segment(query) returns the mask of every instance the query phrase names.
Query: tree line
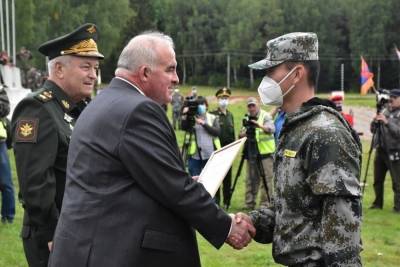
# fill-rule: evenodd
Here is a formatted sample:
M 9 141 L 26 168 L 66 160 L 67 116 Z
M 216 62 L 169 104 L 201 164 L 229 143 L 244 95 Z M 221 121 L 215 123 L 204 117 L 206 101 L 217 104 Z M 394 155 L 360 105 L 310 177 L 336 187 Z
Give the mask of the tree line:
M 231 77 L 231 87 L 248 87 L 257 85 L 263 74 L 258 72 L 253 73 L 246 67 L 250 63 L 265 57 L 267 40 L 289 32 L 300 31 L 312 31 L 318 34 L 320 48 L 321 70 L 319 90 L 326 91 L 341 89 L 341 64 L 344 69 L 344 89 L 359 90 L 360 55 L 364 57 L 383 88 L 400 88 L 400 64 L 394 49 L 396 44 L 400 47 L 400 17 L 398 13 L 400 9 L 400 0 L 363 0 L 326 0 L 322 1 L 308 0 L 129 0 L 17 0 L 16 7 L 17 47 L 25 46 L 33 52 L 33 65 L 44 69 L 44 59 L 37 51 L 37 47 L 45 41 L 68 32 L 85 22 L 92 22 L 97 24 L 100 30 L 99 48 L 106 58 L 101 64 L 103 80 L 107 81 L 111 79 L 121 49 L 131 37 L 145 30 L 160 30 L 172 36 L 175 42 L 179 75 L 182 83 L 216 86 L 226 85 L 227 65 L 229 60 L 229 73 Z

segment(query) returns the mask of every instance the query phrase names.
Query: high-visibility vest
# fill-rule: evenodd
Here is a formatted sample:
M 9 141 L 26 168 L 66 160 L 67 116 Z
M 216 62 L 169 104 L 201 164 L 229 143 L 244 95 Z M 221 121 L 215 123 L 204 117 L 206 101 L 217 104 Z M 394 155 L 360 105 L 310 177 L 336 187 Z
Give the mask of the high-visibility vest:
M 0 140 L 4 140 L 7 139 L 7 132 L 5 127 L 5 123 L 1 120 L 0 121 Z
M 275 144 L 274 135 L 269 133 L 265 133 L 262 129 L 256 127 L 255 136 L 258 146 L 259 153 L 262 155 L 270 154 L 275 152 Z M 258 125 L 263 125 L 265 117 L 270 115 L 265 111 L 260 109 L 259 114 L 257 121 Z
M 193 139 L 195 138 L 192 138 L 189 149 L 188 153 L 190 156 L 195 154 L 196 152 L 196 140 Z M 216 116 L 207 112 L 206 113 L 206 120 L 208 125 L 211 126 L 212 126 L 216 118 Z M 213 141 L 214 147 L 217 151 L 220 147 L 221 149 L 221 144 L 219 138 L 220 137 L 213 137 Z

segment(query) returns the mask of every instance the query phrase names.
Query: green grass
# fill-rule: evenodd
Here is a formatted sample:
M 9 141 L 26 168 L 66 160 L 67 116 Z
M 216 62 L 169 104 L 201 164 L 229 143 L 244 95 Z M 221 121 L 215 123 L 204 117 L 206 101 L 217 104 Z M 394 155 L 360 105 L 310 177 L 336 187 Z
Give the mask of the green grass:
M 400 215 L 392 213 L 393 201 L 393 193 L 391 187 L 391 180 L 389 174 L 385 183 L 385 204 L 383 210 L 370 210 L 367 208 L 371 205 L 374 196 L 372 185 L 372 162 L 367 176 L 368 185 L 366 189 L 363 207 L 363 220 L 362 235 L 364 251 L 362 253 L 362 258 L 364 266 L 373 267 L 378 266 L 392 267 L 399 266 L 400 258 Z M 203 267 L 247 266 L 252 267 L 276 266 L 271 255 L 271 245 L 264 245 L 253 242 L 247 247 L 241 251 L 235 251 L 225 244 L 219 251 L 212 247 L 212 246 L 198 234 L 199 248 Z M 23 252 L 22 245 L 19 235 L 22 219 L 23 210 L 18 203 L 15 223 L 11 225 L 4 225 L 0 224 L 0 267 L 12 267 L 27 266 Z M 241 211 L 244 205 L 244 169 L 234 193 L 230 212 L 234 212 Z M 346 100 L 345 104 L 374 107 L 375 103 L 374 97 L 360 97 L 355 94 L 346 95 Z M 228 106 L 235 116 L 235 123 L 236 133 L 240 128 L 241 120 L 246 110 L 244 101 L 236 104 Z M 199 94 L 205 96 L 214 95 L 215 88 L 197 87 Z M 256 90 L 251 90 L 235 89 L 234 94 L 243 96 L 256 95 Z M 367 154 L 369 149 L 369 142 L 363 142 L 364 158 L 363 169 L 366 165 Z M 13 157 L 12 153 L 10 153 L 10 159 L 12 163 L 14 186 L 18 188 Z M 177 135 L 180 144 L 182 145 L 183 133 L 178 130 Z M 233 177 L 235 176 L 238 165 L 239 159 L 236 159 L 234 166 Z M 183 87 L 182 92 L 187 93 L 190 87 Z M 211 109 L 215 107 L 215 103 L 211 103 Z M 319 95 L 326 98 L 329 95 Z M 365 170 L 362 173 L 363 180 Z M 170 115 L 171 109 L 168 110 Z

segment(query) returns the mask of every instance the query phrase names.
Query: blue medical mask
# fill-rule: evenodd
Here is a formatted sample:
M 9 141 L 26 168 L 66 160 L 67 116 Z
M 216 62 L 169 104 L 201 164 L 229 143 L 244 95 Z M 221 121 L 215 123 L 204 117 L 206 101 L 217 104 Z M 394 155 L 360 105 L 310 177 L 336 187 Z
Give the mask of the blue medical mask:
M 206 113 L 206 106 L 205 104 L 202 104 L 198 105 L 197 113 L 200 115 L 202 115 Z

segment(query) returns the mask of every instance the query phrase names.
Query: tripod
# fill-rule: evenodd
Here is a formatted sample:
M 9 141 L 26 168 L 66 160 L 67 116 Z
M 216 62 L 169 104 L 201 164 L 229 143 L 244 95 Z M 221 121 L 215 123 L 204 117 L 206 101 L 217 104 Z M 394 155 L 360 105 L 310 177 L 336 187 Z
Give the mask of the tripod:
M 384 133 L 383 129 L 381 129 L 382 125 L 380 122 L 377 122 L 373 131 L 370 147 L 368 154 L 366 169 L 363 181 L 362 191 L 362 195 L 364 195 L 365 188 L 367 180 L 367 176 L 368 174 L 370 161 L 373 149 L 374 142 L 377 135 L 376 134 L 379 129 L 380 134 L 383 135 Z M 383 98 L 379 99 L 379 92 L 380 91 L 376 92 L 376 113 L 377 115 L 382 111 L 384 107 L 387 102 L 388 101 Z M 384 140 L 383 136 L 379 136 L 380 140 Z
M 255 139 L 254 133 L 250 133 L 246 142 L 235 178 L 232 186 L 230 190 L 229 198 L 226 204 L 226 210 L 229 210 L 230 204 L 236 185 L 241 174 L 242 168 L 243 168 L 244 160 L 247 158 L 249 164 L 256 167 L 256 173 L 260 175 L 266 192 L 268 203 L 270 200 L 264 167 L 263 167 L 261 154 L 259 152 L 257 142 Z
M 196 132 L 194 128 L 194 125 L 193 125 L 191 126 L 190 126 L 189 130 L 185 131 L 184 138 L 181 150 L 181 154 L 185 164 L 187 164 L 189 156 L 189 150 L 192 143 L 192 139 L 194 138 L 195 142 L 196 150 L 199 156 L 200 160 L 202 160 L 201 152 L 201 148 L 198 145 L 197 141 L 197 137 Z

